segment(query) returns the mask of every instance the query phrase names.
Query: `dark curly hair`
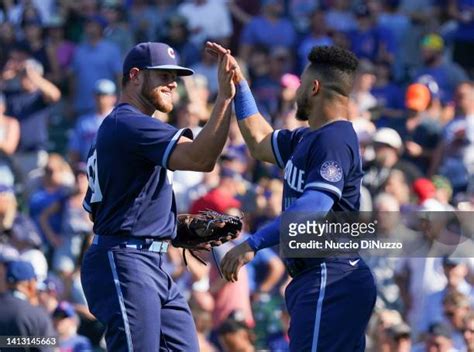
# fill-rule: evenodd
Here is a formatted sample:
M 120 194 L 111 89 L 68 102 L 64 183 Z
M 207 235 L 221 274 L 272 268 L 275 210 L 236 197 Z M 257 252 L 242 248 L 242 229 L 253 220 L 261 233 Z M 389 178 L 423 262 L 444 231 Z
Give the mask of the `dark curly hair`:
M 320 47 L 314 47 L 311 51 L 308 56 L 310 63 L 309 69 L 315 72 L 323 85 L 327 88 L 335 92 L 348 97 L 352 89 L 354 78 L 358 65 L 358 58 L 351 52 L 338 46 L 322 46 Z

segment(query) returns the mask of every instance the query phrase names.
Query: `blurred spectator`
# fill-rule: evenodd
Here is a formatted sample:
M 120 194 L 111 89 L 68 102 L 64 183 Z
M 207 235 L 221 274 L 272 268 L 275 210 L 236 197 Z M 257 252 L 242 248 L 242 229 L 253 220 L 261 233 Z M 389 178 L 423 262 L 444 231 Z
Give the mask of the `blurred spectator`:
M 239 51 L 239 55 L 244 61 L 248 59 L 253 49 L 259 46 L 264 46 L 270 49 L 277 47 L 285 47 L 291 50 L 295 46 L 296 34 L 292 24 L 287 18 L 283 17 L 283 0 L 262 0 L 262 14 L 253 18 L 246 25 L 243 30 L 241 38 L 241 46 Z
M 103 39 L 103 34 L 106 24 L 105 19 L 99 16 L 88 17 L 85 26 L 85 39 L 76 49 L 71 67 L 71 92 L 75 113 L 79 115 L 89 113 L 94 110 L 94 90 L 95 82 L 101 79 L 108 79 L 118 83 L 121 81 L 122 70 L 120 57 L 120 50 L 115 44 Z
M 241 33 L 244 26 L 251 21 L 253 17 L 258 15 L 260 13 L 261 7 L 260 1 L 256 2 L 251 0 L 233 0 L 228 2 L 229 10 L 232 16 L 233 33 L 231 38 L 231 42 L 229 47 L 231 51 L 237 53 L 240 41 Z
M 415 237 L 415 232 L 407 228 L 403 223 L 400 211 L 400 205 L 395 197 L 387 193 L 382 192 L 377 195 L 374 200 L 374 208 L 377 224 L 376 234 L 378 239 L 391 240 L 395 240 L 403 243 Z M 371 256 L 364 259 L 372 271 L 378 284 L 377 289 L 377 296 L 376 307 L 379 309 L 387 309 L 400 311 L 402 308 L 402 302 L 400 298 L 400 291 L 394 278 L 397 262 L 397 258 L 392 257 L 391 252 L 384 256 Z
M 16 45 L 16 35 L 14 27 L 11 22 L 2 22 L 0 25 L 0 44 L 2 48 L 0 55 L 0 68 L 3 68 L 9 58 L 10 52 Z
M 329 32 L 326 25 L 325 12 L 321 10 L 317 10 L 313 12 L 309 18 L 310 20 L 310 30 L 308 35 L 303 39 L 299 45 L 298 50 L 299 66 L 298 68 L 301 73 L 308 63 L 308 55 L 314 46 L 329 46 L 333 44 L 331 37 L 329 36 Z
M 190 214 L 196 214 L 200 211 L 206 210 L 208 209 L 217 211 L 222 213 L 226 213 L 232 209 L 240 209 L 240 202 L 235 197 L 238 193 L 238 184 L 240 176 L 234 171 L 223 167 L 220 172 L 220 177 L 219 184 L 205 195 L 194 202 L 190 209 Z
M 289 351 L 289 339 L 288 332 L 290 324 L 290 317 L 285 304 L 282 304 L 282 307 L 280 315 L 280 319 L 282 324 L 282 328 L 279 332 L 271 334 L 268 338 L 267 344 L 271 352 Z
M 432 181 L 436 189 L 436 194 L 435 196 L 436 200 L 446 207 L 447 210 L 454 210 L 451 204 L 450 204 L 452 200 L 453 190 L 450 183 L 448 179 L 442 176 L 436 175 L 432 177 Z
M 363 179 L 363 183 L 369 190 L 372 194 L 376 194 L 381 188 L 387 180 L 392 169 L 397 169 L 403 171 L 407 175 L 409 179 L 415 179 L 416 177 L 410 175 L 419 175 L 419 173 L 415 167 L 410 163 L 399 158 L 402 150 L 402 141 L 400 136 L 395 130 L 388 128 L 380 128 L 375 134 L 373 138 L 373 145 L 375 153 L 375 157 L 374 161 L 365 166 L 365 175 Z
M 464 339 L 466 346 L 466 352 L 474 352 L 474 311 L 470 311 L 466 316 L 464 320 L 464 325 L 463 329 L 464 333 Z
M 224 2 L 217 0 L 192 0 L 179 5 L 177 12 L 187 19 L 188 27 L 191 33 L 190 40 L 196 45 L 201 46 L 207 38 L 211 38 L 215 41 L 219 41 L 223 46 L 227 47 L 230 41 L 230 38 L 232 34 L 232 24 L 229 9 Z
M 12 117 L 5 115 L 6 105 L 6 98 L 0 91 L 0 180 L 1 178 L 0 184 L 6 185 L 12 187 L 15 182 L 15 172 L 11 156 L 16 151 L 20 138 L 20 126 L 18 120 Z
M 5 2 L 5 7 L 7 14 L 8 20 L 16 24 L 19 24 L 22 18 L 31 19 L 36 19 L 40 20 L 43 19 L 47 20 L 50 13 L 51 5 L 51 0 L 47 0 L 43 1 L 39 0 L 24 0 L 19 2 L 8 1 Z
M 179 170 L 174 172 L 173 183 L 173 188 L 175 195 L 178 212 L 188 212 L 193 202 L 208 191 L 205 186 L 203 180 L 206 174 L 201 172 L 185 171 Z M 195 103 L 187 103 L 189 104 L 184 104 L 178 109 L 176 117 L 176 124 L 177 128 L 190 128 L 195 138 L 197 136 L 202 128 L 199 125 L 202 113 Z M 199 95 L 198 90 L 206 88 L 197 88 L 198 83 L 196 81 L 192 91 L 194 96 Z M 213 172 L 219 174 L 219 167 L 217 166 Z M 200 189 L 197 193 L 193 192 L 193 188 Z M 205 77 L 201 76 L 202 80 L 206 82 Z M 197 80 L 197 79 L 194 74 L 194 79 Z
M 290 18 L 294 25 L 297 32 L 300 33 L 307 33 L 311 25 L 313 12 L 314 13 L 317 9 L 319 1 L 309 0 L 290 0 L 288 4 L 288 11 Z
M 356 29 L 349 32 L 348 35 L 351 42 L 351 50 L 360 58 L 368 59 L 373 62 L 381 60 L 392 62 L 396 51 L 396 44 L 391 31 L 377 24 L 376 18 L 374 12 L 367 6 L 363 4 L 357 6 L 355 12 L 357 21 L 357 25 Z
M 216 72 L 218 67 L 217 62 L 217 57 L 208 52 L 203 46 L 201 52 L 201 60 L 191 67 L 195 72 L 197 74 L 201 75 L 205 77 L 207 81 L 207 87 L 209 91 L 211 97 L 213 97 L 217 94 L 218 88 L 218 84 Z
M 87 351 L 92 351 L 91 343 L 87 337 L 77 334 L 77 330 L 79 325 L 79 319 L 72 305 L 69 302 L 63 301 L 58 304 L 52 315 L 54 326 L 58 334 L 59 342 L 58 340 L 58 345 L 61 351 L 65 350 L 74 352 Z
M 427 296 L 435 292 L 442 290 L 446 285 L 446 278 L 443 272 L 442 265 L 442 260 L 439 258 L 428 257 L 428 258 L 407 257 L 398 259 L 395 271 L 395 279 L 399 286 L 400 290 L 400 296 L 404 305 L 404 316 L 412 330 L 412 338 L 417 341 L 419 334 L 423 332 L 421 328 L 423 325 L 423 316 L 422 314 Z
M 71 171 L 69 166 L 63 158 L 57 154 L 51 154 L 48 159 L 47 164 L 44 169 L 44 175 L 41 180 L 41 183 L 38 189 L 32 192 L 29 202 L 29 209 L 31 217 L 41 231 L 41 234 L 50 246 L 58 247 L 62 242 L 59 237 L 53 235 L 60 233 L 63 216 L 64 203 L 69 195 L 70 191 L 68 187 Z M 45 210 L 58 200 L 62 206 L 53 214 L 48 214 L 48 226 L 44 229 L 45 221 L 41 221 L 41 216 Z
M 404 323 L 399 323 L 401 324 L 396 324 L 390 327 L 387 332 L 389 340 L 390 352 L 410 352 L 411 350 L 412 343 L 410 335 L 411 335 L 411 330 L 409 326 Z
M 12 261 L 18 260 L 19 254 L 15 248 L 10 245 L 0 242 L 0 295 L 4 294 L 8 289 L 7 284 L 7 280 L 6 276 L 8 263 Z M 4 239 L 1 240 L 4 241 Z
M 474 66 L 471 59 L 474 54 L 474 6 L 471 0 L 450 0 L 447 4 L 449 16 L 456 21 L 456 28 L 452 34 L 454 42 L 453 55 L 453 60 L 465 68 L 468 71 L 472 78 Z
M 420 65 L 420 47 L 421 38 L 439 25 L 439 10 L 436 5 L 441 3 L 431 0 L 400 0 L 398 10 L 401 13 L 406 15 L 409 19 L 409 23 L 408 34 L 403 39 L 401 62 L 406 69 L 409 70 Z M 405 75 L 409 72 L 405 71 Z
M 398 325 L 403 324 L 402 318 L 399 312 L 395 310 L 384 309 L 380 309 L 375 311 L 370 320 L 368 330 L 368 335 L 370 343 L 371 348 L 369 348 L 369 351 L 380 352 L 390 351 L 391 352 L 390 348 L 391 338 L 390 333 L 390 329 Z
M 104 38 L 113 43 L 119 48 L 122 58 L 124 58 L 127 53 L 134 44 L 134 39 L 131 33 L 127 23 L 125 21 L 125 10 L 118 4 L 106 4 L 103 10 L 104 16 L 107 22 L 107 26 L 104 31 Z
M 88 178 L 85 164 L 80 164 L 75 171 L 76 183 L 76 190 L 67 199 L 54 202 L 48 207 L 44 209 L 40 216 L 40 220 L 41 228 L 48 233 L 48 238 L 58 238 L 60 243 L 55 250 L 52 262 L 53 269 L 57 272 L 68 275 L 73 273 L 81 252 L 84 240 L 86 236 L 92 234 L 92 223 L 89 218 L 88 213 L 82 208 L 82 202 L 88 189 Z M 59 212 L 63 212 L 61 228 L 59 233 L 55 233 L 49 224 L 53 216 Z
M 412 177 L 401 170 L 394 169 L 390 171 L 390 172 L 383 187 L 383 191 L 395 197 L 400 206 L 401 212 L 406 214 L 408 211 L 413 210 L 413 206 L 410 203 L 411 191 L 410 187 L 412 180 L 407 178 Z M 413 166 L 412 166 L 414 173 L 413 177 L 418 174 L 418 170 Z
M 28 216 L 18 211 L 17 202 L 12 189 L 1 188 L 5 186 L 0 186 L 0 237 L 15 248 L 18 252 L 21 259 L 29 262 L 33 265 L 37 279 L 41 281 L 46 278 L 48 267 L 47 261 L 44 255 L 40 249 L 42 244 L 41 238 L 35 225 Z
M 33 59 L 37 60 L 42 66 L 44 71 L 44 75 L 50 79 L 52 70 L 57 71 L 57 63 L 56 58 L 51 51 L 51 47 L 47 46 L 44 40 L 44 36 L 42 23 L 37 19 L 31 20 L 22 20 L 22 28 L 26 38 L 18 43 L 22 46 L 29 52 Z
M 101 79 L 96 82 L 94 87 L 95 103 L 95 109 L 94 113 L 87 114 L 80 117 L 77 122 L 69 141 L 69 159 L 73 165 L 79 162 L 86 162 L 90 148 L 95 141 L 97 132 L 103 120 L 112 110 L 117 102 L 116 89 L 114 82 L 106 79 Z
M 421 328 L 422 331 L 426 331 L 431 324 L 434 323 L 444 321 L 444 315 L 443 302 L 450 292 L 456 291 L 466 296 L 468 300 L 468 306 L 474 307 L 474 291 L 471 285 L 465 281 L 468 273 L 468 269 L 466 263 L 460 258 L 455 258 L 445 257 L 443 260 L 443 267 L 444 273 L 447 279 L 447 284 L 445 288 L 439 291 L 433 293 L 427 296 L 425 302 L 425 306 L 423 312 L 423 322 Z
M 370 145 L 372 141 L 373 136 L 376 130 L 375 124 L 371 121 L 371 113 L 368 111 L 362 111 L 356 101 L 351 97 L 349 103 L 348 120 L 351 122 L 359 140 L 359 145 L 362 157 L 363 157 L 363 162 L 368 162 L 372 161 L 374 156 L 373 149 Z
M 212 325 L 211 316 L 211 311 L 207 310 L 203 307 L 198 304 L 194 299 L 189 302 L 193 317 L 195 322 L 199 345 L 201 351 L 216 352 L 217 350 L 208 340 L 207 336 L 208 336 L 211 330 Z
M 361 60 L 359 63 L 357 74 L 354 82 L 353 89 L 351 96 L 352 100 L 354 101 L 358 108 L 359 114 L 367 119 L 371 119 L 371 111 L 377 106 L 377 102 L 376 98 L 372 95 L 371 91 L 373 88 L 376 81 L 375 71 L 375 67 L 370 61 L 366 60 Z
M 211 94 L 209 90 L 208 81 L 206 77 L 202 75 L 196 73 L 191 77 L 187 77 L 185 81 L 186 94 L 189 104 L 189 111 L 195 115 L 200 119 L 196 123 L 199 125 L 201 125 L 208 120 L 211 114 L 211 109 L 212 105 Z M 200 130 L 201 126 L 197 129 Z M 185 103 L 183 100 L 183 106 Z M 178 119 L 176 123 L 179 123 Z M 192 127 L 196 128 L 194 125 Z
M 281 81 L 283 75 L 292 71 L 292 58 L 290 50 L 285 47 L 274 47 L 269 54 L 269 61 L 265 64 L 269 66 L 268 72 L 265 74 L 255 78 L 252 83 L 252 89 L 261 114 L 265 116 L 269 120 L 273 120 L 276 118 L 278 111 L 278 100 L 281 95 L 282 90 Z
M 5 185 L 0 185 L 0 201 L 1 199 L 0 208 L 0 236 L 10 237 L 12 228 L 17 214 L 17 203 L 16 198 L 13 191 L 13 188 Z
M 457 88 L 455 93 L 456 111 L 456 117 L 445 126 L 442 144 L 437 152 L 436 161 L 440 166 L 439 173 L 450 180 L 455 194 L 466 190 L 469 178 L 474 171 L 474 82 L 466 82 L 460 84 Z
M 352 2 L 344 0 L 335 0 L 330 3 L 331 5 L 328 9 L 326 13 L 326 22 L 331 30 L 338 32 L 343 32 L 345 33 L 355 29 L 357 25 L 356 21 L 350 7 Z
M 429 326 L 428 334 L 426 338 L 424 343 L 417 344 L 413 347 L 412 352 L 432 351 L 443 352 L 458 352 L 459 350 L 455 349 L 453 343 L 452 336 L 452 332 L 449 326 L 443 323 L 436 323 Z
M 402 118 L 404 113 L 404 93 L 399 84 L 395 84 L 393 77 L 390 63 L 384 61 L 380 61 L 375 64 L 375 74 L 376 80 L 370 92 L 375 98 L 377 102 L 377 113 L 376 115 L 377 119 L 376 123 L 377 127 L 387 127 L 389 118 Z
M 447 292 L 443 299 L 444 314 L 446 318 L 447 322 L 450 326 L 452 331 L 451 336 L 454 348 L 461 351 L 466 347 L 463 336 L 464 320 L 471 308 L 471 303 L 469 298 L 463 294 L 454 290 L 452 290 Z
M 387 0 L 380 2 L 381 10 L 377 17 L 377 21 L 378 25 L 388 30 L 392 35 L 396 49 L 393 62 L 394 68 L 394 76 L 398 79 L 402 78 L 405 73 L 406 65 L 407 61 L 405 57 L 406 51 L 406 45 L 407 37 L 410 33 L 410 19 L 407 13 L 399 9 L 401 0 Z
M 248 65 L 248 70 L 250 81 L 251 82 L 257 78 L 265 76 L 269 71 L 269 67 L 268 63 L 269 59 L 269 52 L 267 48 L 263 47 L 256 47 L 250 54 L 249 58 L 247 59 Z
M 183 212 L 190 212 L 190 209 L 196 200 L 204 196 L 212 190 L 217 187 L 220 181 L 220 165 L 215 165 L 214 170 L 208 173 L 202 173 L 202 181 L 187 189 L 180 188 L 183 184 L 183 179 L 180 180 L 182 173 L 178 173 L 178 181 L 176 185 L 177 189 L 177 193 L 181 197 L 177 200 L 177 204 Z M 199 177 L 199 173 L 194 173 L 192 176 Z M 187 175 L 185 173 L 184 177 Z M 187 180 L 189 181 L 189 177 Z
M 188 28 L 186 18 L 178 15 L 174 15 L 169 17 L 166 23 L 166 30 L 164 31 L 162 40 L 172 47 L 178 52 L 181 64 L 187 67 L 189 67 L 199 62 L 200 51 L 196 45 L 189 40 L 190 32 Z
M 221 324 L 219 328 L 219 339 L 224 351 L 227 352 L 239 351 L 244 352 L 251 352 L 255 351 L 253 343 L 253 337 L 251 332 L 249 328 L 243 323 L 232 319 L 228 319 Z
M 448 116 L 453 109 L 453 104 L 450 102 L 441 101 L 441 96 L 440 89 L 437 83 L 434 78 L 429 75 L 423 75 L 418 77 L 415 83 L 420 83 L 424 85 L 429 89 L 430 95 L 430 102 L 425 114 L 436 120 L 442 124 L 444 124 L 452 119 L 452 116 Z
M 51 316 L 59 304 L 59 298 L 60 294 L 58 285 L 55 280 L 51 278 L 47 278 L 38 284 L 37 288 L 38 292 L 38 304 L 44 308 Z
M 418 204 L 421 209 L 435 209 L 444 210 L 443 206 L 436 198 L 436 188 L 432 181 L 426 178 L 420 178 L 415 180 L 413 184 L 413 190 L 414 194 L 418 199 Z
M 0 330 L 3 335 L 33 337 L 55 337 L 56 335 L 50 317 L 42 308 L 35 306 L 37 299 L 37 282 L 33 267 L 30 263 L 22 261 L 13 261 L 8 264 L 6 276 L 9 291 L 0 295 Z
M 277 129 L 282 128 L 288 128 L 285 126 L 285 122 L 291 120 L 292 122 L 296 120 L 294 117 L 296 110 L 296 94 L 297 90 L 300 85 L 299 77 L 290 73 L 286 73 L 281 76 L 280 82 L 281 86 L 281 92 L 279 100 L 280 104 L 279 109 L 279 115 L 275 119 L 275 126 Z
M 73 59 L 75 48 L 75 44 L 67 39 L 65 37 L 65 26 L 64 19 L 58 16 L 49 19 L 51 20 L 46 24 L 47 36 L 47 40 L 46 44 L 48 48 L 48 54 L 52 56 L 52 62 L 57 63 L 52 66 L 52 80 L 62 88 L 67 88 L 66 79 L 66 72 L 68 72 Z
M 440 88 L 440 92 L 441 100 L 445 102 L 450 101 L 453 93 L 457 85 L 461 82 L 467 80 L 467 76 L 463 69 L 457 64 L 447 61 L 444 55 L 444 40 L 440 35 L 432 33 L 423 37 L 420 44 L 421 48 L 422 65 L 415 73 L 415 78 L 425 75 L 430 75 L 436 82 Z
M 130 5 L 128 12 L 130 27 L 136 42 L 146 42 L 155 40 L 158 33 L 161 34 L 160 24 L 165 23 L 167 17 L 173 12 L 174 8 L 167 7 L 162 11 L 154 11 L 154 10 L 149 1 L 143 0 L 134 0 Z M 167 0 L 162 2 L 166 4 Z
M 14 157 L 16 165 L 20 171 L 23 178 L 26 178 L 30 171 L 43 167 L 46 162 L 47 153 L 46 152 L 48 140 L 48 119 L 50 111 L 49 108 L 52 103 L 56 103 L 61 97 L 61 93 L 57 87 L 43 77 L 43 67 L 37 61 L 29 59 L 20 64 L 16 73 L 17 76 L 20 81 L 20 90 L 14 91 L 6 92 L 7 106 L 7 114 L 18 119 L 20 124 L 20 142 Z
M 251 307 L 249 284 L 247 269 L 243 266 L 238 275 L 238 280 L 234 282 L 229 282 L 221 277 L 216 266 L 212 262 L 209 278 L 210 292 L 214 299 L 215 304 L 212 316 L 213 334 L 217 332 L 221 324 L 228 318 L 231 313 L 239 313 L 239 319 L 249 327 L 253 327 L 255 323 Z M 226 252 L 236 244 L 228 242 L 214 249 L 217 266 Z
M 426 114 L 431 98 L 430 90 L 425 85 L 418 83 L 413 83 L 407 89 L 405 99 L 405 105 L 407 109 L 407 115 L 405 119 L 393 121 L 392 125 L 400 134 L 404 136 L 405 144 L 404 142 L 405 152 L 403 158 L 410 161 L 418 167 L 423 174 L 426 174 L 432 167 L 434 160 L 434 153 L 441 141 L 441 135 L 442 131 L 439 122 Z

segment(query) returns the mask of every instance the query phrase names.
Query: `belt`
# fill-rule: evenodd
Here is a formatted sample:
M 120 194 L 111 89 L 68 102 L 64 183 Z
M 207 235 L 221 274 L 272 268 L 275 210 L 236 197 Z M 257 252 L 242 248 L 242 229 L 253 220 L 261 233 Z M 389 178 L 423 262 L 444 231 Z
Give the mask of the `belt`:
M 160 241 L 149 238 L 126 237 L 122 237 L 94 235 L 93 240 L 91 244 L 106 247 L 113 247 L 117 246 L 121 248 L 130 248 L 134 249 L 150 251 L 150 252 L 165 253 L 167 252 L 169 245 L 169 241 Z

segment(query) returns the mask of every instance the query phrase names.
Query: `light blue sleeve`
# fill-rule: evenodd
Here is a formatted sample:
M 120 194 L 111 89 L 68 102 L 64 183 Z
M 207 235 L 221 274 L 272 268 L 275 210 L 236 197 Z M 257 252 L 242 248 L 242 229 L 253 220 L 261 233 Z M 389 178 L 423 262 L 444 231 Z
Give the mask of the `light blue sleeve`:
M 322 191 L 314 190 L 308 190 L 288 208 L 285 211 L 285 213 L 292 212 L 300 214 L 305 214 L 316 213 L 320 216 L 327 214 L 334 204 L 334 198 Z M 280 243 L 280 231 L 281 215 L 280 215 L 267 225 L 260 229 L 246 241 L 255 252 L 263 248 L 271 247 Z M 315 219 L 307 219 L 311 221 Z

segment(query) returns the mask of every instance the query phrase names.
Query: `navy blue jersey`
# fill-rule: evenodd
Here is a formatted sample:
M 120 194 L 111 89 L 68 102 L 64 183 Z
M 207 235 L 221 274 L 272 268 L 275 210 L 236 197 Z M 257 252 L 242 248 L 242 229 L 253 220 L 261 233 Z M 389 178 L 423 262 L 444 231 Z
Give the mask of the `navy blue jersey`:
M 101 235 L 119 235 L 165 239 L 173 238 L 176 230 L 176 208 L 172 185 L 172 173 L 168 168 L 168 160 L 180 136 L 185 135 L 192 139 L 192 132 L 188 129 L 179 129 L 144 114 L 129 104 L 120 104 L 105 118 L 98 131 L 96 142 L 89 154 L 87 165 L 89 180 L 89 189 L 83 204 L 85 209 L 94 215 L 94 233 Z
M 277 130 L 272 133 L 272 148 L 278 165 L 284 169 L 283 210 L 287 208 L 308 189 L 312 189 L 322 191 L 332 196 L 334 200 L 333 211 L 351 211 L 359 209 L 360 197 L 360 187 L 363 174 L 362 169 L 357 136 L 350 122 L 343 120 L 337 120 L 316 130 L 312 130 L 308 128 L 299 128 L 293 131 L 285 130 Z

